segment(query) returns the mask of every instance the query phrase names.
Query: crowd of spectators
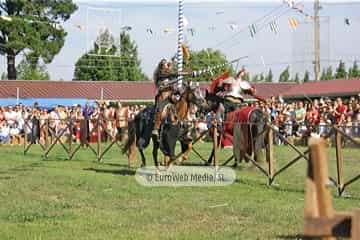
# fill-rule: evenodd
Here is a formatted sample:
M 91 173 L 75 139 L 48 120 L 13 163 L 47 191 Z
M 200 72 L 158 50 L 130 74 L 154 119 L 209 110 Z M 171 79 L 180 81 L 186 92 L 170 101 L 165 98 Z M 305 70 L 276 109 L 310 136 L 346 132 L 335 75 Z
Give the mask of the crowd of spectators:
M 93 107 L 88 104 L 84 106 L 76 105 L 70 107 L 62 106 L 58 106 L 52 109 L 41 108 L 36 102 L 31 108 L 20 104 L 13 106 L 6 106 L 0 107 L 0 143 L 5 144 L 21 144 L 21 137 L 25 134 L 29 142 L 36 143 L 44 143 L 44 129 L 48 128 L 49 135 L 53 137 L 56 136 L 66 137 L 75 142 L 79 142 L 80 138 L 81 120 L 88 119 L 87 128 L 89 142 L 94 142 L 98 140 L 98 132 L 93 129 L 100 129 L 101 138 L 105 141 L 110 138 L 115 138 L 127 131 L 126 130 L 128 121 L 134 118 L 136 114 L 146 107 L 146 105 L 125 105 L 119 102 L 97 102 Z M 322 135 L 326 135 L 335 123 L 348 135 L 352 137 L 360 137 L 360 104 L 359 97 L 353 97 L 345 99 L 338 98 L 332 99 L 326 97 L 314 100 L 286 102 L 280 97 L 277 98 L 273 97 L 265 103 L 252 103 L 261 108 L 268 114 L 268 118 L 282 135 L 286 137 L 297 137 L 310 136 L 311 134 Z M 210 126 L 210 121 L 214 113 L 210 113 L 205 116 L 196 116 L 198 111 L 195 107 L 190 113 L 190 117 L 194 122 L 194 130 L 197 136 L 207 131 Z M 274 138 L 276 144 L 281 144 L 280 138 Z M 69 126 L 69 119 L 71 120 L 71 130 Z M 106 119 L 106 121 L 99 121 L 99 119 Z
M 128 121 L 134 118 L 135 115 L 143 109 L 146 105 L 134 105 L 128 106 L 118 102 L 97 102 L 91 107 L 89 103 L 84 106 L 76 105 L 69 107 L 58 105 L 52 109 L 42 108 L 36 102 L 31 108 L 20 104 L 13 106 L 0 106 L 0 144 L 5 144 L 9 143 L 12 145 L 21 143 L 21 136 L 26 136 L 28 141 L 34 143 L 45 143 L 44 137 L 46 129 L 48 129 L 49 136 L 55 139 L 56 136 L 69 138 L 71 133 L 72 141 L 80 142 L 80 128 L 81 120 L 88 119 L 86 127 L 89 134 L 89 142 L 97 141 L 97 137 L 98 131 L 93 131 L 99 126 L 102 137 L 113 138 L 117 136 L 126 129 Z M 71 129 L 69 126 L 69 121 L 71 121 Z M 103 121 L 99 121 L 99 119 L 107 119 Z
M 277 98 L 273 97 L 269 100 L 267 104 L 262 105 L 263 109 L 269 116 L 269 118 L 276 127 L 280 133 L 286 137 L 301 137 L 313 135 L 326 136 L 332 128 L 332 126 L 337 125 L 348 135 L 352 137 L 360 137 L 360 96 L 358 97 L 352 97 L 345 99 L 340 98 L 332 99 L 328 97 L 305 101 L 301 101 L 285 102 L 281 97 Z M 281 144 L 281 140 L 277 137 L 275 140 L 277 144 Z

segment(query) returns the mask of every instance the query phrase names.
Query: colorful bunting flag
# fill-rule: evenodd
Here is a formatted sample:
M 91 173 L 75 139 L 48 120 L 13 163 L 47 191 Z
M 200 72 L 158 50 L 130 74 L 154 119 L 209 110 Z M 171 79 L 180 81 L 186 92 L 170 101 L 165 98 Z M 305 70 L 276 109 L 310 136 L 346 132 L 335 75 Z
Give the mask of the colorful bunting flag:
M 306 17 L 306 21 L 310 22 L 313 21 L 313 16 L 307 15 Z
M 294 8 L 295 4 L 295 1 L 293 0 L 284 0 L 283 2 L 287 4 L 288 4 L 288 5 L 290 8 Z
M 208 29 L 212 31 L 213 31 L 217 28 L 214 26 L 209 26 Z
M 288 20 L 290 25 L 292 28 L 293 29 L 295 30 L 298 24 L 297 20 L 295 18 L 291 18 Z
M 174 31 L 172 28 L 166 28 L 162 31 L 164 31 L 164 33 L 170 33 Z
M 253 24 L 249 26 L 249 29 L 251 37 L 254 37 L 256 33 L 256 26 Z
M 350 19 L 349 18 L 345 18 L 345 23 L 346 25 L 350 25 Z
M 85 31 L 86 29 L 86 27 L 82 25 L 75 25 L 73 26 L 77 28 L 81 31 Z
M 275 33 L 276 35 L 278 31 L 278 27 L 276 21 L 273 21 L 269 23 L 271 31 Z
M 186 30 L 192 35 L 190 36 L 194 36 L 195 30 L 194 28 L 190 28 Z
M 230 23 L 229 26 L 229 28 L 233 31 L 238 29 L 238 25 L 235 23 Z
M 151 27 L 149 28 L 148 29 L 147 27 L 146 32 L 152 35 L 153 33 L 153 31 Z
M 296 6 L 292 8 L 296 10 L 298 11 L 298 12 L 303 14 L 304 12 L 304 6 L 302 5 L 298 7 Z

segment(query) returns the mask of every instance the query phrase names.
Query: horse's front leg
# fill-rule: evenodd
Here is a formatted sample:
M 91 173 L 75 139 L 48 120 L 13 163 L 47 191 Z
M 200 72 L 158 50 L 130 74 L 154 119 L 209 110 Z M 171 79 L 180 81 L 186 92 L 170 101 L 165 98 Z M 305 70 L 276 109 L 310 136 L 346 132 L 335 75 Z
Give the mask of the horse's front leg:
M 141 158 L 142 162 L 141 167 L 145 167 L 146 165 L 146 159 L 144 153 L 142 149 L 139 149 L 140 155 L 141 153 Z
M 153 149 L 152 153 L 155 167 L 158 168 L 159 168 L 158 157 L 159 142 L 157 136 L 153 136 L 152 138 L 153 144 Z
M 179 158 L 177 163 L 180 164 L 181 164 L 188 159 L 192 148 L 192 143 L 193 145 L 192 141 L 189 141 L 185 142 L 181 142 L 181 147 L 183 156 L 180 158 Z

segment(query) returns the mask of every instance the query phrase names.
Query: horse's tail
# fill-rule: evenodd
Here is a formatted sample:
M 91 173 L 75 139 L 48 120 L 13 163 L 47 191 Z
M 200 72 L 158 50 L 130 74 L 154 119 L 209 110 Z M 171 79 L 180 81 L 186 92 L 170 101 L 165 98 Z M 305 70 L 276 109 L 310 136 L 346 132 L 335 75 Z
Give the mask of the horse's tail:
M 128 122 L 128 137 L 122 149 L 122 152 L 123 154 L 128 153 L 131 146 L 136 140 L 136 124 L 135 120 L 133 120 Z

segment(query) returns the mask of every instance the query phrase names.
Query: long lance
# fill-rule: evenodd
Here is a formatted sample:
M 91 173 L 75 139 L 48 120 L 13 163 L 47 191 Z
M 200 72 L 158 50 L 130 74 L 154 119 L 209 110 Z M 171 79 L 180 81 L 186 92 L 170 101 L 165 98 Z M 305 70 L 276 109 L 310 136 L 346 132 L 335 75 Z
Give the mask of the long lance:
M 182 83 L 179 81 L 182 81 L 182 78 L 179 78 L 179 75 L 181 77 L 188 77 L 186 78 L 196 77 L 200 76 L 206 73 L 212 72 L 217 69 L 219 69 L 232 64 L 240 61 L 241 59 L 248 58 L 248 56 L 245 56 L 241 57 L 225 63 L 212 66 L 209 66 L 203 69 L 187 72 L 178 72 L 178 78 L 173 80 L 167 81 L 166 85 L 171 85 L 177 83 Z
M 221 64 L 213 66 L 209 66 L 206 68 L 194 71 L 191 74 L 191 76 L 195 77 L 200 76 L 205 73 L 212 72 L 217 69 L 219 69 L 232 64 L 238 62 L 242 59 L 248 58 L 248 56 L 244 56 L 239 58 L 238 58 L 228 62 Z

